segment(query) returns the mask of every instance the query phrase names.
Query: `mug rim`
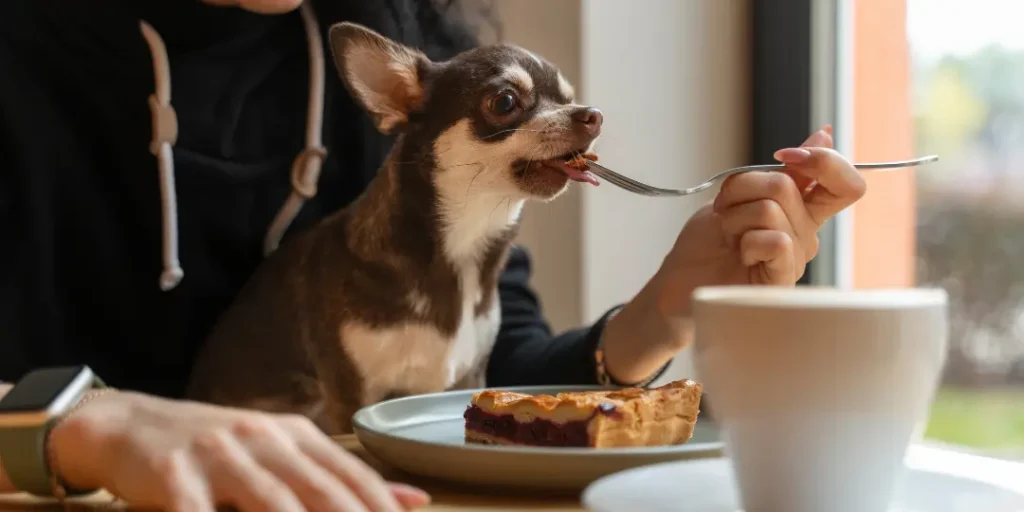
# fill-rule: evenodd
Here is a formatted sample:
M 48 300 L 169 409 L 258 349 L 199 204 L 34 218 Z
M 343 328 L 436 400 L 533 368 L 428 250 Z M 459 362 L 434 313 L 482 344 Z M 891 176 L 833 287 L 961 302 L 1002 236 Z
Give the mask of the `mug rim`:
M 728 285 L 699 287 L 691 294 L 694 304 L 776 308 L 808 308 L 841 309 L 845 308 L 898 309 L 928 307 L 945 307 L 948 303 L 948 294 L 944 289 L 928 287 L 853 289 L 819 286 L 803 286 L 787 287 L 779 286 Z

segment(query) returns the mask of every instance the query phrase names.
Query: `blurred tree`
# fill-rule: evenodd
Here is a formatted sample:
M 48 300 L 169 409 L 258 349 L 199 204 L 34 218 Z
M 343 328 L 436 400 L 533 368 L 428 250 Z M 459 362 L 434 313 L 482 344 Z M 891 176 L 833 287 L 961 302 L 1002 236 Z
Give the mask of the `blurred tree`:
M 985 179 L 980 194 L 975 186 L 966 190 L 963 181 L 933 181 L 934 173 L 919 173 L 918 220 L 918 283 L 943 286 L 950 294 L 951 351 L 946 378 L 963 384 L 1005 381 L 1024 359 L 1024 240 L 1024 207 L 1019 206 L 1010 179 L 1024 172 L 1019 168 L 1024 150 L 1024 52 L 1008 50 L 995 44 L 968 56 L 944 58 L 915 70 L 916 139 L 920 153 L 940 153 L 947 176 L 964 175 L 964 171 L 980 171 Z M 966 175 L 977 186 L 978 175 Z
M 946 58 L 940 61 L 936 68 L 932 71 L 924 85 L 918 105 L 920 114 L 917 119 L 917 140 L 921 151 L 928 153 L 962 153 L 982 129 L 988 115 L 989 108 L 985 98 L 979 96 L 970 82 L 966 79 L 963 63 L 955 59 Z

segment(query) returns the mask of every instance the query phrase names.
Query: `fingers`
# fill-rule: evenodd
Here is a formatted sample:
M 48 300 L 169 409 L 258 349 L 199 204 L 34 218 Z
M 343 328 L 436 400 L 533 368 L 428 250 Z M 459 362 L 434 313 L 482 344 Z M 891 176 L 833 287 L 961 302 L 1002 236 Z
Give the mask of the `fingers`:
M 358 458 L 344 450 L 326 436 L 307 419 L 301 416 L 285 417 L 281 420 L 284 427 L 295 440 L 301 451 L 348 486 L 371 511 L 398 511 L 403 510 L 399 499 L 388 486 L 380 475 Z M 429 494 L 406 485 L 404 497 L 420 506 L 429 503 Z
M 288 453 L 272 450 L 256 450 L 254 454 L 256 460 L 290 487 L 305 507 L 305 510 L 316 511 L 340 511 L 363 512 L 370 510 L 362 504 L 356 495 L 331 474 L 300 452 Z M 390 510 L 375 508 L 373 510 Z
M 795 239 L 796 235 L 793 227 L 779 203 L 769 199 L 762 199 L 747 203 L 743 203 L 730 208 L 720 214 L 722 230 L 726 237 L 727 244 L 732 248 L 738 247 L 740 237 L 748 231 L 757 229 L 783 231 Z
M 803 199 L 799 188 L 792 177 L 786 173 L 776 172 L 747 172 L 731 176 L 723 183 L 721 190 L 714 202 L 714 208 L 716 212 L 720 212 L 733 206 L 761 199 L 773 199 L 788 210 L 802 205 Z
M 786 164 L 793 174 L 802 176 L 815 182 L 813 187 L 803 198 L 811 218 L 820 226 L 828 219 L 860 199 L 866 193 L 866 183 L 860 172 L 844 157 L 831 148 L 819 147 L 805 147 L 803 148 L 789 148 L 778 151 L 775 156 L 780 161 Z
M 762 268 L 752 270 L 768 271 L 764 276 L 751 276 L 764 284 L 793 284 L 804 272 L 804 265 L 814 257 L 818 248 L 817 235 L 812 231 L 804 236 L 813 244 L 807 247 L 793 242 L 797 237 L 788 219 L 777 202 L 770 200 L 759 200 L 741 204 L 730 209 L 721 216 L 721 225 L 729 246 L 739 251 L 741 263 L 748 267 L 764 264 Z M 790 265 L 789 269 L 784 271 L 781 265 Z M 785 281 L 791 277 L 793 281 Z
M 721 217 L 723 231 L 729 246 L 735 248 L 741 235 L 747 230 L 756 229 L 778 230 L 787 233 L 795 242 L 801 265 L 816 256 L 819 246 L 817 232 L 818 226 L 811 217 L 794 180 L 783 172 L 752 172 L 731 177 L 724 185 L 714 204 L 714 209 Z
M 214 501 L 207 483 L 202 476 L 202 471 L 185 450 L 179 450 L 172 453 L 160 461 L 155 473 L 164 483 L 162 489 L 164 496 L 164 508 L 172 512 L 214 512 Z
M 791 285 L 799 279 L 794 260 L 793 242 L 789 235 L 781 231 L 765 230 L 749 230 L 742 235 L 739 243 L 741 263 L 753 273 L 750 277 L 750 283 L 772 285 Z
M 827 126 L 809 137 L 801 147 L 779 150 L 775 157 L 787 165 L 786 172 L 749 172 L 733 176 L 726 180 L 712 208 L 719 217 L 727 246 L 739 250 L 740 261 L 750 269 L 752 281 L 768 284 L 793 284 L 804 273 L 806 263 L 815 257 L 819 249 L 818 230 L 824 222 L 862 197 L 866 189 L 863 177 L 846 159 L 832 149 L 833 143 L 831 127 Z
M 306 510 L 315 511 L 339 511 L 364 512 L 370 509 L 363 505 L 353 492 L 334 476 L 302 452 L 294 439 L 282 429 L 269 422 L 241 423 L 236 429 L 237 434 L 257 462 L 272 473 L 291 489 L 303 504 Z M 388 511 L 400 509 L 372 508 L 373 511 Z
M 237 439 L 224 430 L 217 430 L 204 435 L 197 439 L 195 452 L 201 459 L 212 490 L 218 504 L 229 504 L 244 511 L 265 511 L 304 512 L 305 510 L 300 500 L 288 486 L 267 469 L 261 466 Z
M 801 144 L 800 148 L 816 147 L 833 148 L 832 128 L 831 125 L 826 125 L 823 129 L 816 131 Z M 788 171 L 785 172 L 792 177 L 796 183 L 798 189 L 803 193 L 808 192 L 816 183 L 814 179 L 796 172 Z
M 207 511 L 213 505 L 232 505 L 242 511 L 306 511 L 395 512 L 423 506 L 429 502 L 429 495 L 412 487 L 385 483 L 381 477 L 364 463 L 332 442 L 305 418 L 285 416 L 252 415 L 235 422 L 231 427 L 201 434 L 194 440 L 190 454 L 198 463 L 190 466 L 188 458 L 162 465 L 161 473 L 169 473 L 165 501 L 172 510 Z
M 430 502 L 430 496 L 424 490 L 404 484 L 396 483 L 387 483 L 389 491 L 406 510 L 416 509 L 426 507 Z
M 730 180 L 747 184 L 746 192 L 728 201 L 734 204 L 751 200 L 757 197 L 766 197 L 788 199 L 798 198 L 810 205 L 811 215 L 818 227 L 826 220 L 863 196 L 866 186 L 863 177 L 844 157 L 832 149 L 833 143 L 831 125 L 812 134 L 799 148 L 786 148 L 776 152 L 775 157 L 789 167 L 784 173 L 747 173 L 731 177 L 723 186 L 723 196 L 727 193 Z M 773 183 L 769 177 L 765 183 L 757 183 L 746 178 L 751 175 L 788 175 L 796 194 L 784 189 L 782 181 Z M 719 197 L 716 207 L 721 200 L 726 198 Z M 780 201 L 783 206 L 792 205 Z M 786 191 L 785 198 L 779 194 Z

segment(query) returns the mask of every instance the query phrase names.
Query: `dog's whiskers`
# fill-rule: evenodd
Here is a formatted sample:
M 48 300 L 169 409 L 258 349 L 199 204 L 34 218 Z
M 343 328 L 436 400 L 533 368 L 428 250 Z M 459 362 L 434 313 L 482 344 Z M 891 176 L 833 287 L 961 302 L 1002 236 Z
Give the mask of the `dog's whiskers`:
M 419 152 L 412 160 L 394 160 L 391 162 L 398 165 L 405 164 L 417 164 L 424 163 L 430 155 L 429 153 Z M 436 158 L 454 150 L 454 147 L 450 147 L 439 152 L 434 152 L 433 156 Z M 458 164 L 461 165 L 473 165 L 471 164 Z
M 488 170 L 488 166 L 483 166 L 480 170 L 476 172 L 467 185 L 466 192 L 463 203 L 463 209 L 464 211 L 469 202 L 469 195 L 473 185 L 476 179 L 482 174 Z
M 546 129 L 537 130 L 535 129 L 511 128 L 512 129 L 507 129 L 485 136 L 481 137 L 481 139 L 488 139 L 496 137 L 507 133 L 520 131 L 524 132 L 539 133 L 546 133 Z
M 486 165 L 484 161 L 478 161 L 476 162 L 465 163 L 459 164 L 452 164 L 448 166 L 437 169 L 442 172 L 443 171 L 460 167 L 476 166 L 478 165 L 482 166 Z M 411 164 L 416 162 L 394 162 L 397 164 L 403 163 L 407 163 Z
M 488 218 L 490 218 L 499 207 L 504 203 L 506 203 L 506 219 L 508 216 L 512 198 L 510 197 L 506 197 L 500 199 L 490 214 Z

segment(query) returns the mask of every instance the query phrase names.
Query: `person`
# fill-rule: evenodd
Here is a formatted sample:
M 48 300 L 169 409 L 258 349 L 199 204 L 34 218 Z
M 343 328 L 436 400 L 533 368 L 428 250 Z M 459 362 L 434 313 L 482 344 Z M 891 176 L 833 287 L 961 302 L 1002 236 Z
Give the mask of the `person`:
M 388 482 L 302 419 L 180 401 L 195 353 L 209 328 L 262 259 L 265 234 L 290 192 L 289 165 L 303 146 L 309 67 L 299 0 L 206 0 L 202 2 L 142 2 L 135 0 L 95 0 L 85 3 L 23 0 L 5 4 L 0 31 L 0 224 L 6 237 L 0 260 L 0 381 L 12 382 L 34 368 L 86 363 L 118 391 L 90 395 L 48 434 L 51 469 L 69 486 L 81 489 L 106 488 L 128 502 L 173 510 L 212 511 L 214 503 L 231 503 L 243 510 L 398 510 L 423 505 L 430 498 L 417 489 Z M 556 335 L 549 330 L 530 284 L 530 259 L 524 251 L 515 249 L 500 280 L 502 327 L 487 371 L 488 385 L 649 383 L 690 340 L 689 295 L 696 286 L 716 284 L 794 285 L 818 250 L 817 228 L 863 195 L 866 183 L 833 147 L 828 127 L 812 135 L 801 147 L 781 149 L 775 156 L 790 167 L 786 173 L 748 173 L 727 179 L 715 200 L 690 218 L 654 276 L 633 298 L 595 324 Z M 357 197 L 380 163 L 391 140 L 377 133 L 346 92 L 333 69 L 326 70 L 323 137 L 327 151 L 317 194 L 303 205 L 287 233 L 297 232 Z M 356 21 L 442 60 L 476 43 L 453 12 L 429 0 L 312 1 L 320 31 L 339 21 Z M 166 46 L 178 128 L 173 150 L 180 258 L 185 277 L 158 287 L 162 252 L 167 250 L 157 161 L 149 144 L 156 128 L 147 100 L 154 90 L 153 46 L 140 33 L 140 20 L 149 25 Z M 15 491 L 0 460 L 0 491 Z

